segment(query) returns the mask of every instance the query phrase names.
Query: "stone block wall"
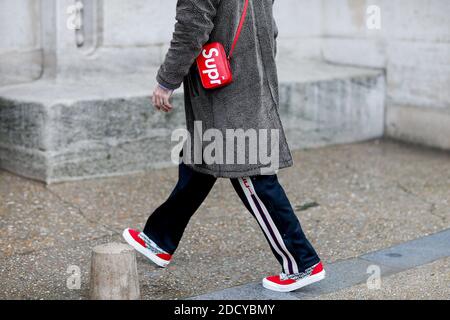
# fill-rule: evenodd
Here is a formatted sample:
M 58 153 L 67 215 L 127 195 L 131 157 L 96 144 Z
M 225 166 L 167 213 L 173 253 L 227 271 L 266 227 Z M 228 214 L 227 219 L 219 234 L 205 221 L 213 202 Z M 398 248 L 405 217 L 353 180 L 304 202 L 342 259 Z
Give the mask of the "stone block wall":
M 40 1 L 18 0 L 13 1 L 5 0 L 0 0 L 0 85 L 29 81 L 39 78 L 42 71 L 42 58 L 40 30 Z
M 450 10 L 450 1 L 440 0 L 423 1 L 419 0 L 336 0 L 327 2 L 323 7 L 323 42 L 322 47 L 324 59 L 331 63 L 368 67 L 382 68 L 386 70 L 387 80 L 387 101 L 386 134 L 392 137 L 449 150 L 450 145 L 450 20 L 447 15 Z M 381 30 L 371 30 L 366 27 L 366 10 L 369 5 L 377 5 L 381 10 Z

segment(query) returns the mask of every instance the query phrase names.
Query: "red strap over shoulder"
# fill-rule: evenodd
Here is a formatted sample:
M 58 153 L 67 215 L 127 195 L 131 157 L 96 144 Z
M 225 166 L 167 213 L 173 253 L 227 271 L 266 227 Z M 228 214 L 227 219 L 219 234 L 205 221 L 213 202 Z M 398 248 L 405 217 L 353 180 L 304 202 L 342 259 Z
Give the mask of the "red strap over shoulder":
M 249 0 L 245 0 L 244 8 L 243 11 L 238 27 L 232 46 L 228 56 L 228 59 L 231 59 L 233 52 L 238 41 L 246 18 L 249 2 Z

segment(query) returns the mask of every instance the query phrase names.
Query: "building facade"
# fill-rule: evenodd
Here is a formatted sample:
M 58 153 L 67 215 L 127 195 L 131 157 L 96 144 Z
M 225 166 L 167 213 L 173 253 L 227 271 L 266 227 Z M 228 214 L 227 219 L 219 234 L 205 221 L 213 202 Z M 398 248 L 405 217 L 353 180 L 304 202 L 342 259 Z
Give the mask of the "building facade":
M 183 125 L 182 111 L 166 117 L 149 113 L 148 99 L 158 65 L 162 62 L 173 30 L 176 0 L 15 0 L 0 0 L 0 166 L 11 171 L 48 182 L 132 172 L 166 165 L 167 154 L 155 155 L 155 150 L 167 148 L 171 130 Z M 450 11 L 450 2 L 446 0 L 334 0 L 276 0 L 275 12 L 280 32 L 278 45 L 281 87 L 281 110 L 291 143 L 296 148 L 357 141 L 387 136 L 450 151 L 450 21 L 447 16 Z M 175 99 L 176 104 L 183 105 L 179 94 Z M 92 112 L 88 119 L 82 118 Z

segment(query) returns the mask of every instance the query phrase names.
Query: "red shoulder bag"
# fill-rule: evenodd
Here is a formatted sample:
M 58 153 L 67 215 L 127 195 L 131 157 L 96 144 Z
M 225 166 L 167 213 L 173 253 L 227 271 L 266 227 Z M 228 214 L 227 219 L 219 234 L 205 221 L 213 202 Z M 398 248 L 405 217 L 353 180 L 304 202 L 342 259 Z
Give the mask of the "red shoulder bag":
M 202 84 L 205 89 L 214 89 L 226 86 L 233 81 L 230 60 L 241 33 L 246 17 L 249 1 L 250 0 L 245 0 L 244 8 L 232 46 L 228 56 L 227 56 L 223 45 L 218 42 L 209 43 L 203 46 L 202 52 L 196 61 Z

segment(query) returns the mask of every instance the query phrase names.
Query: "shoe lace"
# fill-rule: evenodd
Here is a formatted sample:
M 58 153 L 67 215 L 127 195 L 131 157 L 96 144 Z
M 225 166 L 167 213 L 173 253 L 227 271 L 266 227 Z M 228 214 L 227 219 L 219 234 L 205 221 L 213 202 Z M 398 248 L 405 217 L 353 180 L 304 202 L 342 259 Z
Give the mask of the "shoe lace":
M 297 280 L 309 275 L 315 267 L 317 264 L 307 269 L 303 272 L 295 273 L 291 274 L 281 273 L 280 275 L 280 279 L 283 280 L 289 280 L 287 279 Z
M 286 280 L 290 279 L 289 276 L 291 276 L 285 273 L 281 273 L 280 275 L 280 279 L 282 280 Z
M 160 248 L 160 247 L 144 234 L 140 232 L 139 237 L 147 244 L 147 248 L 151 250 L 154 254 L 166 253 L 165 251 Z
M 283 280 L 287 280 L 289 279 L 296 280 L 300 278 L 304 275 L 303 273 L 299 273 L 291 274 L 281 273 L 280 275 L 280 279 Z

